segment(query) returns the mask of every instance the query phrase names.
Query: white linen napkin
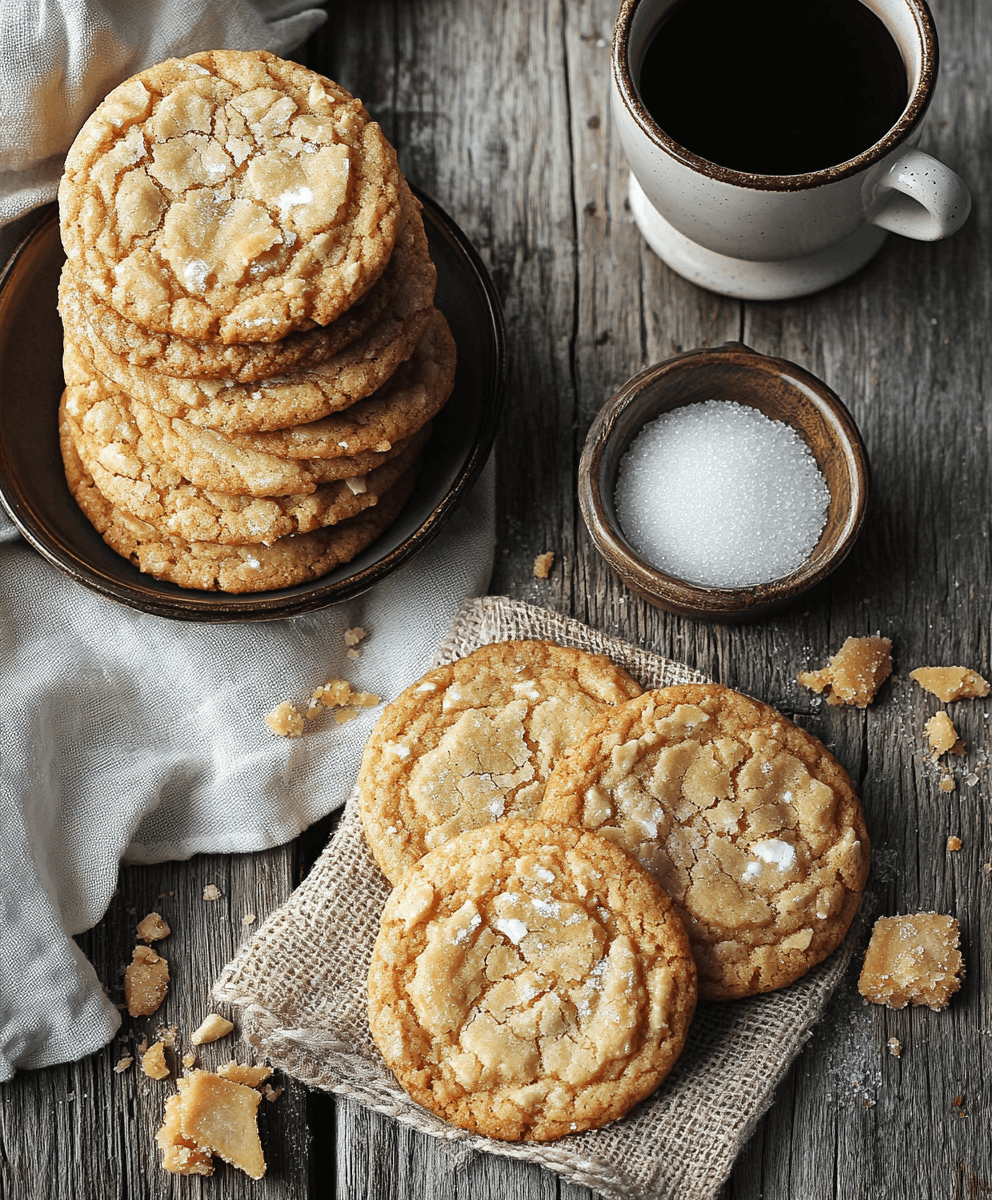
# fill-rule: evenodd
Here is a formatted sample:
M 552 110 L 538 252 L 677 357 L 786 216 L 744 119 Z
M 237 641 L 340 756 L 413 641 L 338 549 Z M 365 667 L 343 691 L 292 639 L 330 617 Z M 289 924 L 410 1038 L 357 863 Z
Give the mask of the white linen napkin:
M 27 545 L 0 511 L 0 1081 L 23 1069 L 81 1058 L 112 1039 L 121 1017 L 71 937 L 99 922 L 113 894 L 120 862 L 162 861 L 207 852 L 245 852 L 281 844 L 345 801 L 377 711 L 371 708 L 346 725 L 318 717 L 299 740 L 278 739 L 264 724 L 263 714 L 286 698 L 304 704 L 315 687 L 334 676 L 388 699 L 423 672 L 465 598 L 485 592 L 492 566 L 494 469 L 492 462 L 436 542 L 398 573 L 354 601 L 290 620 L 236 625 L 190 624 L 142 614 L 97 595 L 70 580 Z M 149 5 L 123 0 L 62 0 L 58 3 L 0 0 L 0 107 L 5 119 L 0 170 L 0 268 L 23 225 L 13 219 L 54 198 L 62 156 L 85 117 L 115 83 L 155 61 L 208 48 L 266 48 L 285 54 L 325 18 L 300 0 L 165 0 Z M 369 633 L 349 659 L 343 632 L 359 625 Z

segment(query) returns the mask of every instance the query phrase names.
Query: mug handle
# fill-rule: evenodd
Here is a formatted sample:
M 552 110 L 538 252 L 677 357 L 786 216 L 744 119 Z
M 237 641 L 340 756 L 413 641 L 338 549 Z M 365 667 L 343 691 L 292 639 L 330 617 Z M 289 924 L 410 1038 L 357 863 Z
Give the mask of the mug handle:
M 879 211 L 868 218 L 869 222 L 895 233 L 918 240 L 935 241 L 953 234 L 965 221 L 970 211 L 971 198 L 967 188 L 959 176 L 932 156 L 915 149 L 908 149 L 892 164 L 876 186 L 876 201 L 880 206 Z

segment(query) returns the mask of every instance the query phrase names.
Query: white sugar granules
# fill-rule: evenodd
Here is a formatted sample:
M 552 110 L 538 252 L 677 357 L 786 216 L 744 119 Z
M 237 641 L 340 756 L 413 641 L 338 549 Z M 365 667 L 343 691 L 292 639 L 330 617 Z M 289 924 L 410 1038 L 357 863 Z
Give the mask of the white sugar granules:
M 824 527 L 831 494 L 810 449 L 791 426 L 768 418 L 756 409 L 730 401 L 712 399 L 674 409 L 645 425 L 621 460 L 615 498 L 617 515 L 626 540 L 645 561 L 668 574 L 705 587 L 743 587 L 779 579 L 800 567 L 815 547 Z

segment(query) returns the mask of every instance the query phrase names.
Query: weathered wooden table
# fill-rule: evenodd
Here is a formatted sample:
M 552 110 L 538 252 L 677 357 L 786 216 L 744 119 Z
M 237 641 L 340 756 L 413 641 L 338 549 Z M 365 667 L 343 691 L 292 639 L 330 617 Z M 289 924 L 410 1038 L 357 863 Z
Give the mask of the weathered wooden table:
M 975 198 L 974 214 L 956 238 L 930 246 L 893 237 L 862 274 L 818 296 L 787 303 L 739 303 L 701 291 L 669 271 L 643 245 L 625 204 L 626 170 L 608 113 L 609 45 L 616 0 L 336 0 L 329 23 L 297 56 L 360 95 L 394 142 L 407 175 L 449 211 L 478 247 L 504 300 L 510 381 L 499 441 L 498 546 L 491 590 L 556 609 L 694 667 L 779 707 L 822 738 L 849 769 L 864 802 L 874 848 L 869 915 L 934 909 L 960 918 L 968 971 L 963 989 L 945 1013 L 862 1007 L 852 970 L 734 1169 L 721 1200 L 927 1197 L 968 1200 L 992 1194 L 992 1149 L 988 1111 L 992 1073 L 992 831 L 989 827 L 989 704 L 973 701 L 950 706 L 968 753 L 952 762 L 955 791 L 942 793 L 921 730 L 938 703 L 907 678 L 916 665 L 961 663 L 989 673 L 992 608 L 992 350 L 990 346 L 992 7 L 980 0 L 934 0 L 942 74 L 923 143 L 963 175 Z M 643 603 L 614 579 L 594 551 L 578 514 L 574 475 L 585 432 L 599 406 L 627 376 L 677 350 L 732 340 L 796 361 L 824 378 L 846 400 L 868 443 L 875 489 L 863 536 L 843 569 L 789 612 L 735 629 L 672 617 Z M 481 1154 L 456 1173 L 435 1144 L 383 1117 L 294 1084 L 262 1115 L 269 1174 L 258 1184 L 223 1166 L 211 1180 L 171 1178 L 159 1169 L 152 1133 L 161 1113 L 156 1084 L 135 1072 L 113 1075 L 122 1042 L 77 1064 L 21 1075 L 0 1094 L 0 1197 L 136 1200 L 141 1197 L 494 1197 L 590 1195 L 535 1168 Z M 169 957 L 197 970 L 177 973 L 167 1017 L 187 1029 L 199 1021 L 210 980 L 242 941 L 247 909 L 264 918 L 301 879 L 334 825 L 330 819 L 279 851 L 125 870 L 108 916 L 79 942 L 111 987 L 133 944 L 133 922 L 152 907 L 179 914 Z M 879 632 L 893 638 L 897 671 L 869 710 L 827 708 L 796 684 L 796 670 L 823 663 L 846 635 Z M 549 580 L 534 580 L 531 560 L 546 549 L 557 555 Z M 213 906 L 200 899 L 211 881 L 225 893 Z M 885 1048 L 893 1035 L 904 1047 L 897 1060 Z M 960 852 L 944 849 L 949 834 L 962 838 Z

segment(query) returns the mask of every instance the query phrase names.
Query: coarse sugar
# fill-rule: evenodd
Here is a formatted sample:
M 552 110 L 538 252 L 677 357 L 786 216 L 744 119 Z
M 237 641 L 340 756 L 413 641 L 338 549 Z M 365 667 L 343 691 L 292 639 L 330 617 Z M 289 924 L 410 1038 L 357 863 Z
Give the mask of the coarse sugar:
M 825 524 L 830 498 L 829 488 L 809 447 L 791 426 L 735 401 L 711 399 L 665 412 L 644 426 L 621 461 L 615 497 L 618 520 L 629 543 L 648 563 L 670 575 L 701 586 L 735 588 L 770 582 L 796 571 L 815 549 Z

